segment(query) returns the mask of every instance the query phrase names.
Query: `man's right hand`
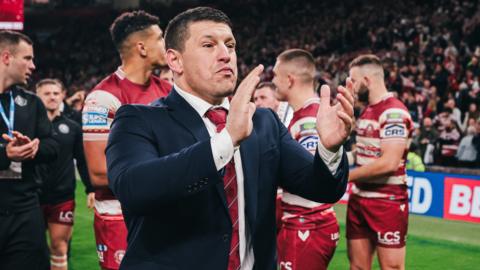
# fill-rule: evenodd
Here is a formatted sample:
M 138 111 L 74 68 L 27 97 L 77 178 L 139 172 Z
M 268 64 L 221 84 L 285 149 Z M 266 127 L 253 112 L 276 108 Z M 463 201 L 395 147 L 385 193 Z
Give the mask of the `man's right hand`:
M 6 134 L 2 134 L 2 136 L 8 143 L 6 148 L 6 152 L 7 156 L 10 160 L 18 162 L 29 159 L 33 159 L 38 151 L 39 145 L 39 141 L 36 137 L 34 140 L 30 140 L 30 138 L 19 133 L 20 134 L 14 134 L 13 138 Z
M 226 128 L 232 139 L 233 145 L 237 146 L 246 138 L 250 135 L 253 129 L 253 125 L 252 118 L 256 108 L 255 105 L 251 100 L 254 91 L 257 85 L 260 81 L 260 76 L 264 69 L 263 65 L 259 65 L 253 69 L 239 85 L 230 103 L 230 107 L 226 123 Z

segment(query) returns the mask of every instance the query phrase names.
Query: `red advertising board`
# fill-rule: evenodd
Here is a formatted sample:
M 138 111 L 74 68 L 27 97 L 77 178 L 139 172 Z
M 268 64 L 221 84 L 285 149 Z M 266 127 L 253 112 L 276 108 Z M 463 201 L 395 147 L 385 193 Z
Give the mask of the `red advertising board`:
M 24 20 L 24 0 L 0 0 L 0 29 L 23 30 Z
M 444 202 L 444 218 L 446 219 L 466 221 L 480 223 L 480 181 L 471 179 L 449 177 L 445 177 Z

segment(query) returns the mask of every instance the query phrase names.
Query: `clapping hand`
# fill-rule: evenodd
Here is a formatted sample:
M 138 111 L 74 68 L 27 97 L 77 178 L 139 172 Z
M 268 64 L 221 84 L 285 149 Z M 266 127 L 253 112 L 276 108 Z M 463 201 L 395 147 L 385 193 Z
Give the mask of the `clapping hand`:
M 230 103 L 230 107 L 226 123 L 226 128 L 231 137 L 234 146 L 238 146 L 240 142 L 249 136 L 253 129 L 253 123 L 252 118 L 256 109 L 255 105 L 251 100 L 254 91 L 260 80 L 260 76 L 264 69 L 263 65 L 259 65 L 252 70 L 240 84 L 237 89 L 237 90 Z
M 336 97 L 338 102 L 332 106 L 330 103 L 330 88 L 326 85 L 322 85 L 320 98 L 321 96 L 320 106 L 317 115 L 317 129 L 323 146 L 330 151 L 337 152 L 340 147 L 348 137 L 351 131 L 353 123 L 353 106 L 354 102 L 353 93 L 353 85 L 350 79 L 347 77 L 346 86 L 338 86 L 338 93 Z
M 6 149 L 6 153 L 8 158 L 13 161 L 19 162 L 24 160 L 33 159 L 38 151 L 39 145 L 39 141 L 36 137 L 33 141 L 28 137 L 17 131 L 12 132 L 13 138 L 6 134 L 2 134 L 3 139 L 5 139 L 8 143 Z

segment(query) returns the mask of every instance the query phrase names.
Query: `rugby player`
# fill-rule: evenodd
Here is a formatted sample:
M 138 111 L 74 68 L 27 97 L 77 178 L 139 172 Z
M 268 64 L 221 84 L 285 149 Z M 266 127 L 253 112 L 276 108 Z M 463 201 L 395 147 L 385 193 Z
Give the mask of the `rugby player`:
M 384 71 L 380 59 L 374 55 L 360 55 L 351 62 L 349 71 L 354 90 L 359 100 L 369 105 L 363 110 L 356 124 L 357 143 L 356 160 L 356 168 L 350 171 L 349 180 L 355 184 L 348 202 L 347 219 L 347 243 L 350 269 L 371 269 L 374 251 L 376 250 L 381 269 L 404 269 L 406 239 L 408 223 L 408 200 L 405 165 L 413 129 L 413 122 L 404 104 L 387 91 L 384 80 Z
M 334 211 L 331 204 L 318 203 L 284 191 L 281 200 L 281 208 L 283 212 L 278 237 L 278 252 L 280 269 L 302 270 L 315 269 L 326 269 L 335 251 L 339 237 L 339 228 Z M 299 142 L 302 146 L 314 155 L 320 140 L 316 126 L 316 118 L 320 103 L 320 99 L 314 90 L 315 65 L 313 56 L 309 52 L 299 49 L 291 49 L 285 51 L 278 56 L 273 70 L 274 74 L 273 82 L 277 88 L 277 98 L 282 101 L 287 101 L 294 111 L 293 116 L 288 128 L 293 138 Z
M 130 103 L 147 104 L 159 98 L 167 95 L 171 89 L 171 85 L 151 74 L 155 68 L 165 65 L 165 49 L 163 33 L 159 26 L 159 19 L 143 11 L 125 12 L 115 20 L 110 29 L 111 36 L 120 55 L 122 64 L 115 72 L 107 77 L 92 89 L 91 93 L 86 98 L 82 116 L 84 137 L 84 148 L 92 184 L 97 188 L 95 192 L 95 210 L 94 225 L 97 248 L 100 264 L 103 269 L 118 269 L 127 245 L 126 240 L 127 231 L 124 221 L 120 204 L 108 187 L 105 152 L 110 126 L 117 110 L 121 105 Z

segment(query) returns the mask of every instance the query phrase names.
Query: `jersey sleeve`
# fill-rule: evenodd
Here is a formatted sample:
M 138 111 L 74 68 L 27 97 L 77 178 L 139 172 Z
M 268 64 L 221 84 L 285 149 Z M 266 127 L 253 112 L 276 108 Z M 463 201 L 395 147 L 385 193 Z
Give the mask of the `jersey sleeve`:
M 381 141 L 393 141 L 406 142 L 408 139 L 413 126 L 411 118 L 408 112 L 400 108 L 391 108 L 386 110 L 381 114 L 379 118 L 380 132 L 380 137 Z
M 294 122 L 290 127 L 290 132 L 293 138 L 297 141 L 307 150 L 311 153 L 315 154 L 318 144 L 319 140 L 319 136 L 316 129 L 316 117 L 307 116 L 302 118 L 301 118 Z
M 103 90 L 95 90 L 87 96 L 82 113 L 82 119 L 83 141 L 105 141 L 108 139 L 108 135 L 110 131 L 110 127 L 116 112 L 121 105 L 120 100 L 112 94 Z

